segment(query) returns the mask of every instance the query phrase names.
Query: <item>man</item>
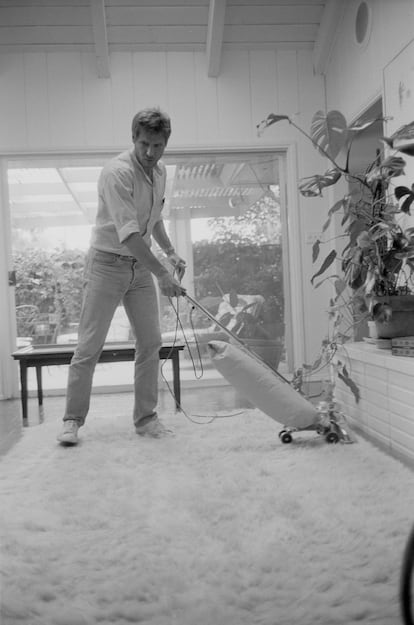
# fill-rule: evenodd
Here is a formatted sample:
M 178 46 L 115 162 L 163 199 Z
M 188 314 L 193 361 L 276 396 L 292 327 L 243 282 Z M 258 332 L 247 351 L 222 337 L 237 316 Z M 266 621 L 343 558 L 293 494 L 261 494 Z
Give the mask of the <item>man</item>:
M 170 297 L 185 295 L 185 290 L 180 283 L 185 270 L 185 261 L 177 255 L 166 232 L 162 218 L 166 177 L 166 170 L 161 160 L 171 132 L 170 117 L 156 108 L 148 108 L 136 114 L 132 122 L 132 134 L 133 148 L 110 160 L 102 170 L 98 183 L 98 209 L 85 269 L 84 293 L 78 333 L 78 342 L 69 370 L 63 430 L 57 438 L 63 445 L 75 445 L 78 441 L 78 430 L 84 423 L 89 407 L 93 374 L 115 311 L 122 300 L 136 340 L 133 419 L 137 435 L 159 437 L 169 433 L 157 416 L 159 352 L 161 341 L 157 296 L 153 275 L 157 278 L 161 293 Z M 177 281 L 150 250 L 152 236 L 175 269 Z

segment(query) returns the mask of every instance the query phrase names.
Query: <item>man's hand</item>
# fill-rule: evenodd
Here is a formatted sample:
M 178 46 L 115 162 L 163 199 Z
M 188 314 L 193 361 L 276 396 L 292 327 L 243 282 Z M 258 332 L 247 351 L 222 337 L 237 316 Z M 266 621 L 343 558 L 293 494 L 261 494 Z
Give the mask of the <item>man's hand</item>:
M 177 297 L 186 294 L 186 291 L 177 280 L 166 271 L 161 276 L 157 278 L 160 290 L 162 294 L 168 297 Z
M 186 265 L 186 261 L 179 256 L 179 255 L 173 252 L 167 255 L 168 260 L 174 268 L 178 280 L 180 283 L 185 273 Z

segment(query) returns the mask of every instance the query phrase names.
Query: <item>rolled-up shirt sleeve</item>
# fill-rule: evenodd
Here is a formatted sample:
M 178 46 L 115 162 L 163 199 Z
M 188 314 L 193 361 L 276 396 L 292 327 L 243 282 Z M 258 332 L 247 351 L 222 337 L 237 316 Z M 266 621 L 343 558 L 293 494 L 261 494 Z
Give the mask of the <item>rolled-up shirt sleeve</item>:
M 120 243 L 123 243 L 131 234 L 140 232 L 136 205 L 133 196 L 133 179 L 131 172 L 120 169 L 105 172 L 101 180 L 101 191 L 102 199 L 107 210 L 108 216 L 114 225 L 118 235 Z

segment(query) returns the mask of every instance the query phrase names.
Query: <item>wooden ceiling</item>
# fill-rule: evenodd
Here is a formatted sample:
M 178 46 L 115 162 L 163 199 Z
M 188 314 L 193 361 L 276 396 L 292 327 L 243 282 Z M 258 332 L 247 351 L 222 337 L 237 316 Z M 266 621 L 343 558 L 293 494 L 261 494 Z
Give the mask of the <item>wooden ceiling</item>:
M 322 70 L 345 0 L 0 0 L 0 53 L 19 51 L 95 51 L 98 76 L 110 77 L 110 51 L 205 50 L 207 57 L 207 71 L 209 76 L 219 76 L 221 55 L 224 49 L 246 49 L 281 48 L 308 49 L 313 53 L 316 71 Z

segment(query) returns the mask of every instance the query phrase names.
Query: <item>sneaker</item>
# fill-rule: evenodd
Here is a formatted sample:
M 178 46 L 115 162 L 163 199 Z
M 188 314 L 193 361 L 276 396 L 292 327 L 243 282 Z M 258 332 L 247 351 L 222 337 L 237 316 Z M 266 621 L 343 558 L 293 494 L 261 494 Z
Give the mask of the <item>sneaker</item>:
M 57 440 L 61 443 L 65 445 L 76 445 L 78 442 L 78 436 L 79 422 L 75 420 L 65 420 L 63 426 L 62 432 L 58 435 Z
M 156 417 L 148 421 L 145 418 L 145 422 L 141 425 L 138 424 L 135 428 L 138 435 L 147 437 L 156 438 L 160 438 L 173 435 L 172 430 L 166 428 L 164 424 Z

